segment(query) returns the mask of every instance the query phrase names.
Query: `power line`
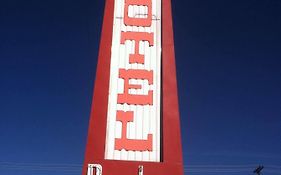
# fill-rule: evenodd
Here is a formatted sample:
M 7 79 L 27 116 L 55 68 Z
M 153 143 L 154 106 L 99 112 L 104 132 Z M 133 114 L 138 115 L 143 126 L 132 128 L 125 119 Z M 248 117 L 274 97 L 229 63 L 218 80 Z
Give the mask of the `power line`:
M 51 171 L 69 173 L 77 173 L 81 172 L 82 168 L 82 164 L 60 163 L 54 164 L 56 163 L 32 163 L 10 162 L 1 162 L 0 160 L 0 169 L 14 169 L 19 170 L 40 171 L 44 172 L 43 171 L 47 172 Z M 253 167 L 257 166 L 253 164 L 239 165 L 235 164 L 231 165 L 219 165 L 201 164 L 203 165 L 198 164 L 196 165 L 184 165 L 184 172 L 195 173 L 241 173 L 252 172 Z M 281 174 L 281 165 L 266 165 L 267 168 L 265 172 Z

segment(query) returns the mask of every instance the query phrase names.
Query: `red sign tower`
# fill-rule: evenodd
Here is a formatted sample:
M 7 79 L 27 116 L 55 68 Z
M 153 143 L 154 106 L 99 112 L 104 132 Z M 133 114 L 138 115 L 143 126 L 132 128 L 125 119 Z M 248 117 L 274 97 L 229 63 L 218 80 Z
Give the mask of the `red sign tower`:
M 94 91 L 85 156 L 82 175 L 104 174 L 105 175 L 164 175 L 168 174 L 179 175 L 183 175 L 183 166 L 179 116 L 175 60 L 174 51 L 173 28 L 171 8 L 171 0 L 106 0 L 96 77 Z

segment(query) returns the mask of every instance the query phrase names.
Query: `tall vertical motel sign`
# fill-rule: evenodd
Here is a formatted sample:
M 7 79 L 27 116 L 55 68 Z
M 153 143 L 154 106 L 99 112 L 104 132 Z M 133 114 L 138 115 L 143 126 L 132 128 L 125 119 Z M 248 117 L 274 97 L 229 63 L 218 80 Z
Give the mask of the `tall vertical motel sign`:
M 178 107 L 176 73 L 175 67 L 171 5 L 170 0 L 106 0 L 104 17 L 95 85 L 92 108 L 89 127 L 85 158 L 82 175 L 143 175 L 183 175 L 183 168 L 180 134 L 180 128 Z

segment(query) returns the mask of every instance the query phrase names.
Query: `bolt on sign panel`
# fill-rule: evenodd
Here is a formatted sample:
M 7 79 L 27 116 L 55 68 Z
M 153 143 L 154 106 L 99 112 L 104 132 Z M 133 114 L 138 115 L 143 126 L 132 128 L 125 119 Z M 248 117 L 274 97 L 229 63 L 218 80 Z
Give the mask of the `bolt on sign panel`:
M 107 126 L 106 136 L 105 159 L 120 160 L 155 161 L 160 162 L 160 144 L 161 128 L 160 130 L 161 96 L 161 0 L 148 0 L 144 1 L 126 0 L 115 0 L 111 52 L 110 79 L 108 101 Z
M 104 174 L 107 175 L 164 175 L 168 174 L 179 175 L 183 175 L 183 168 L 180 133 L 180 124 L 179 117 L 176 72 L 174 52 L 173 29 L 171 7 L 171 0 L 106 0 L 101 37 L 92 107 L 89 125 L 88 136 L 82 175 Z

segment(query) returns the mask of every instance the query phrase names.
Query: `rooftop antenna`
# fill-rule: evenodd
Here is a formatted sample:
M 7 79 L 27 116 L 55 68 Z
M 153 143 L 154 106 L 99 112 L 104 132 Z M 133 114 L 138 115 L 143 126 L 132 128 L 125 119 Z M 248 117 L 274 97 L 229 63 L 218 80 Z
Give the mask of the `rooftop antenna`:
M 258 175 L 261 175 L 261 172 L 264 168 L 264 166 L 260 165 L 252 172 Z

